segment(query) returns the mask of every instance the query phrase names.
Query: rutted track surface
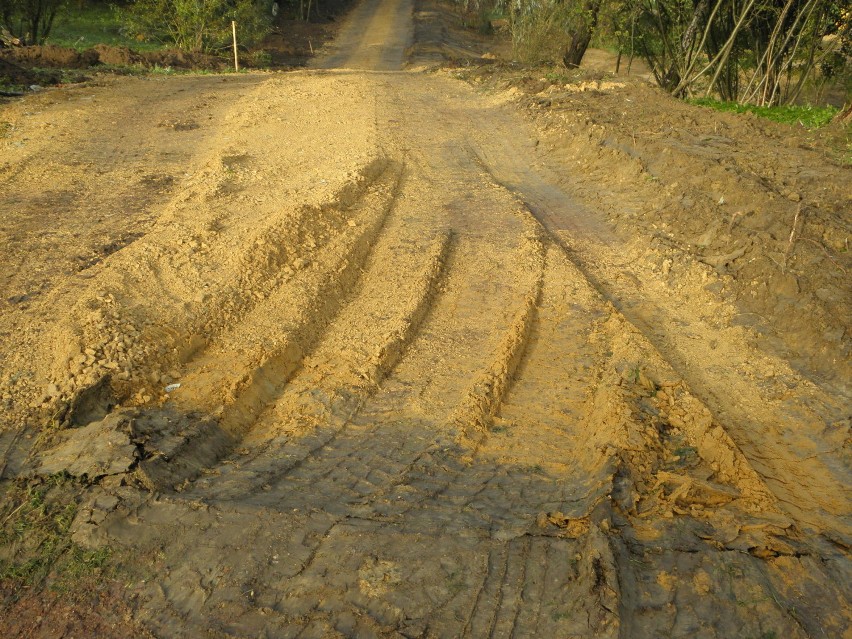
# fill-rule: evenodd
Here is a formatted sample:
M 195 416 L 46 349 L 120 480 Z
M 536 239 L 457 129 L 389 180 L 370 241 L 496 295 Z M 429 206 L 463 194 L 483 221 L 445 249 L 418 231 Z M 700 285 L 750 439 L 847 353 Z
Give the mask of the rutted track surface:
M 791 416 L 735 371 L 751 354 L 730 343 L 731 369 L 715 375 L 677 330 L 680 299 L 643 298 L 611 273 L 631 281 L 604 226 L 553 186 L 546 169 L 531 169 L 534 145 L 519 119 L 455 81 L 399 70 L 410 35 L 411 5 L 405 0 L 367 0 L 357 10 L 319 69 L 258 82 L 226 119 L 230 133 L 163 206 L 159 226 L 103 264 L 64 323 L 56 342 L 79 344 L 81 351 L 56 354 L 57 400 L 96 394 L 100 375 L 111 373 L 115 399 L 88 402 L 98 408 L 121 401 L 105 419 L 79 402 L 67 414 L 75 426 L 32 470 L 102 476 L 73 528 L 79 544 L 110 544 L 134 558 L 136 617 L 158 637 L 213 637 L 807 637 L 849 636 L 848 503 L 839 493 L 848 476 L 838 452 L 797 448 L 841 410 L 814 388 Z M 182 386 L 153 407 L 159 388 L 179 379 Z M 332 175 L 301 170 L 332 157 Z M 300 99 L 304 113 L 287 112 L 284 106 Z M 162 345 L 136 352 L 134 342 Z

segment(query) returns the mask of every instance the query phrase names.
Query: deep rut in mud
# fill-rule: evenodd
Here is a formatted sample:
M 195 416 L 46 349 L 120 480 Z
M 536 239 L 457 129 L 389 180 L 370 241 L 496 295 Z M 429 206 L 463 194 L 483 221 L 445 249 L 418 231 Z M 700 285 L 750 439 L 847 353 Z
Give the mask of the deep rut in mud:
M 21 474 L 68 472 L 92 482 L 72 529 L 74 542 L 91 547 L 110 545 L 124 564 L 137 622 L 162 637 L 793 637 L 850 636 L 847 473 L 836 438 L 840 402 L 814 385 L 778 400 L 752 380 L 749 367 L 767 359 L 732 332 L 710 360 L 705 343 L 714 332 L 707 322 L 684 319 L 689 300 L 657 287 L 621 259 L 608 226 L 557 187 L 551 167 L 530 165 L 536 146 L 524 123 L 501 105 L 446 77 L 399 70 L 411 40 L 411 3 L 406 0 L 369 0 L 355 9 L 336 44 L 315 69 L 248 84 L 223 119 L 229 133 L 212 139 L 158 211 L 157 223 L 75 285 L 76 303 L 62 316 L 45 359 L 56 391 L 43 400 L 69 426 Z M 48 302 L 66 300 L 57 289 Z

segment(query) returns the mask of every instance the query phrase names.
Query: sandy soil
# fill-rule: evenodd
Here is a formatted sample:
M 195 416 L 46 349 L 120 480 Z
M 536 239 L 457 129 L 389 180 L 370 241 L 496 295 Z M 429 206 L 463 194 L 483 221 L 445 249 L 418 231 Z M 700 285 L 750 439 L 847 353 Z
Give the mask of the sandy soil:
M 436 60 L 487 53 L 488 42 L 456 32 L 438 5 L 399 0 L 364 0 L 311 69 L 287 73 L 167 78 L 119 78 L 35 95 L 2 105 L 0 331 L 3 566 L 23 561 L 33 549 L 14 535 L 16 486 L 70 476 L 77 507 L 68 542 L 84 549 L 110 548 L 113 567 L 100 600 L 70 598 L 59 607 L 39 592 L 2 590 L 6 637 L 72 636 L 91 619 L 116 636 L 197 637 L 850 637 L 849 387 L 848 173 L 804 133 L 684 105 L 632 78 L 604 78 L 596 71 L 552 81 L 493 62 L 470 71 L 436 66 Z

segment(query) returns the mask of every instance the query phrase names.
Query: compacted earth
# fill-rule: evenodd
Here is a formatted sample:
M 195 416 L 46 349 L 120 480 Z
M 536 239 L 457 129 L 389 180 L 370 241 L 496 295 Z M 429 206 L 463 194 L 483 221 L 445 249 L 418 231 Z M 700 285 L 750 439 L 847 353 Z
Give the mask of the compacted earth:
M 852 637 L 850 479 L 850 168 L 837 129 L 815 132 L 680 103 L 640 78 L 593 69 L 549 74 L 498 61 L 484 38 L 464 36 L 439 4 L 406 0 L 363 0 L 307 69 L 275 73 L 97 78 L 81 85 L 43 91 L 0 104 L 0 623 L 3 637 L 820 637 Z

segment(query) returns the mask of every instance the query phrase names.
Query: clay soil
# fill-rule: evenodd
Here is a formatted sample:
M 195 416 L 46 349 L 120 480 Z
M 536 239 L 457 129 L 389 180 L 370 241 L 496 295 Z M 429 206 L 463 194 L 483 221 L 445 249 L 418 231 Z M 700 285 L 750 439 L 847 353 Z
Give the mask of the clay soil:
M 140 636 L 169 637 L 852 637 L 850 541 L 850 174 L 836 128 L 820 133 L 681 104 L 635 75 L 611 75 L 600 52 L 579 72 L 522 68 L 499 59 L 505 44 L 464 31 L 442 5 L 408 0 L 363 0 L 307 69 L 234 75 L 99 77 L 83 85 L 43 91 L 0 104 L 0 602 L 3 637 Z

